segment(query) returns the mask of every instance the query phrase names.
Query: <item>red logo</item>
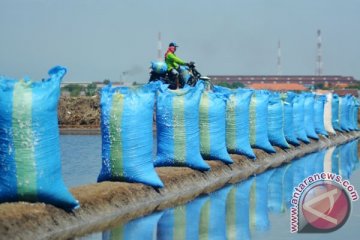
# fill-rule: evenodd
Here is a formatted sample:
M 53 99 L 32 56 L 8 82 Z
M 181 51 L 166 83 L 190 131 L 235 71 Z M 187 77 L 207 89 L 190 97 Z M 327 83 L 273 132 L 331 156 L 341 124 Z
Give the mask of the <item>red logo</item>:
M 343 188 L 334 182 L 328 181 L 322 181 L 309 188 L 302 197 L 302 214 L 304 218 L 303 226 L 299 232 L 331 232 L 336 230 L 346 223 L 346 221 L 349 216 L 351 206 L 349 197 Z

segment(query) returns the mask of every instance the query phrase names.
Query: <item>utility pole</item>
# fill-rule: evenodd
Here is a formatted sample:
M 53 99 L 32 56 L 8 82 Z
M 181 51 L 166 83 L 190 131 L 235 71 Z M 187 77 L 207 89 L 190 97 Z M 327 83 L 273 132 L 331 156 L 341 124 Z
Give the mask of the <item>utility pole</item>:
M 317 32 L 317 53 L 316 64 L 316 68 L 315 75 L 320 76 L 322 75 L 323 71 L 322 53 L 322 44 L 321 33 L 320 28 Z
M 162 47 L 161 36 L 161 32 L 159 32 L 158 35 L 158 60 L 161 61 L 162 61 Z
M 281 44 L 279 39 L 278 43 L 278 47 L 277 62 L 277 75 L 282 75 L 281 60 Z

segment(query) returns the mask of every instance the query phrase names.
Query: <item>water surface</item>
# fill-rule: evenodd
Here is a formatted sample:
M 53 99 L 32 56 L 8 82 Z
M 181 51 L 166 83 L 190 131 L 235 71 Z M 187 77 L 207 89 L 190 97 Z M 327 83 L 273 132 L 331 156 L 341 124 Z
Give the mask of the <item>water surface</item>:
M 240 183 L 228 186 L 208 195 L 203 195 L 185 205 L 155 213 L 129 222 L 108 230 L 79 238 L 82 239 L 159 239 L 275 239 L 357 239 L 360 219 L 360 201 L 352 202 L 352 210 L 350 216 L 345 225 L 335 232 L 324 234 L 290 234 L 289 209 L 293 188 L 299 184 L 303 179 L 312 174 L 325 171 L 335 173 L 349 179 L 352 185 L 360 192 L 360 175 L 357 148 L 358 141 L 350 143 L 313 153 L 278 168 L 269 170 L 257 176 L 252 177 Z M 101 166 L 101 136 L 61 136 L 61 141 L 63 161 L 63 172 L 65 183 L 69 186 L 76 186 L 89 183 L 95 183 Z

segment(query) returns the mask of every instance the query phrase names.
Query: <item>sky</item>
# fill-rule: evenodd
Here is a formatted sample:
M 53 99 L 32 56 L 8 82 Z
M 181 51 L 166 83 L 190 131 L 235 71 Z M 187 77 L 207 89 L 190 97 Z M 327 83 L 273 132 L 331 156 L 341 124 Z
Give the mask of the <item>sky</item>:
M 194 61 L 199 71 L 204 75 L 278 75 L 277 59 L 278 51 L 278 41 L 281 41 L 281 75 L 315 75 L 317 48 L 317 29 L 321 30 L 322 42 L 323 75 L 336 75 L 353 76 L 360 81 L 360 0 L 300 0 L 184 0 L 180 1 L 156 0 L 0 0 L 0 74 L 12 78 L 21 78 L 26 76 L 36 80 L 47 78 L 47 72 L 52 66 L 59 65 L 65 66 L 68 71 L 63 82 L 92 82 L 107 79 L 112 81 L 147 82 L 149 75 L 149 68 L 151 61 L 156 60 L 158 53 L 158 33 L 161 32 L 163 55 L 171 41 L 179 45 L 176 54 L 185 61 Z

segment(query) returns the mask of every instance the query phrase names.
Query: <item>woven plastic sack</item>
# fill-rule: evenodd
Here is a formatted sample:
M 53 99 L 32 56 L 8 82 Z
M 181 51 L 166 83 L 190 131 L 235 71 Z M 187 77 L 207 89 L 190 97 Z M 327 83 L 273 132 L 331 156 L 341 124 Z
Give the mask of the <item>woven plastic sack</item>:
M 233 187 L 230 191 L 227 196 L 226 203 L 226 234 L 227 234 L 225 239 L 251 239 L 250 224 L 249 217 L 251 209 L 253 212 L 253 202 L 250 198 L 250 190 L 252 186 L 254 178 L 252 177 L 238 184 L 233 185 Z
M 358 115 L 360 103 L 358 99 L 356 98 L 354 98 L 354 103 L 352 115 L 353 120 L 353 124 L 354 130 L 359 130 L 358 123 Z
M 339 97 L 339 123 L 341 130 L 346 131 L 350 131 L 349 120 L 349 109 L 348 100 L 348 96 L 346 95 L 347 96 Z
M 314 124 L 315 130 L 317 134 L 321 134 L 325 136 L 328 136 L 328 134 L 326 130 L 325 131 L 324 120 L 324 109 L 327 98 L 326 95 L 317 95 L 315 96 L 314 111 Z
M 351 110 L 352 100 L 352 95 L 348 94 L 345 97 L 346 101 L 345 114 L 347 129 L 347 131 L 351 131 L 353 130 L 352 125 L 352 117 L 349 116 L 352 116 Z
M 336 134 L 336 133 L 333 127 L 332 120 L 332 109 L 333 99 L 333 95 L 332 93 L 328 93 L 327 95 L 326 93 L 326 101 L 324 109 L 324 126 L 326 131 L 332 134 Z
M 98 182 L 107 181 L 124 181 L 141 183 L 155 187 L 163 187 L 163 183 L 158 176 L 154 168 L 153 161 L 153 133 L 152 129 L 155 94 L 158 88 L 158 83 L 151 83 L 139 88 L 117 87 L 113 88 L 109 85 L 102 88 L 100 104 L 101 110 L 102 157 L 102 166 L 101 171 L 98 177 Z
M 295 96 L 296 95 L 292 92 L 287 92 L 282 95 L 282 98 L 284 102 L 284 133 L 286 141 L 291 144 L 295 146 L 299 146 L 299 142 L 295 134 L 293 119 L 293 100 Z
M 250 143 L 252 147 L 258 148 L 263 150 L 269 153 L 275 153 L 275 150 L 269 142 L 267 125 L 268 119 L 268 110 L 269 96 L 269 92 L 265 90 L 259 90 L 254 92 L 251 99 L 250 106 Z
M 218 86 L 215 86 L 216 91 L 222 92 L 229 95 L 226 106 L 226 143 L 227 149 L 229 153 L 240 154 L 244 155 L 250 158 L 254 158 L 256 157 L 250 145 L 249 133 L 249 109 L 251 97 L 253 93 L 253 90 L 247 89 L 240 89 L 232 90 Z
M 48 203 L 67 210 L 71 210 L 79 207 L 79 203 L 74 198 L 68 190 L 65 185 L 62 178 L 57 108 L 60 94 L 60 84 L 62 79 L 66 72 L 66 69 L 60 66 L 52 68 L 49 72 L 50 78 L 41 82 L 36 82 L 20 80 L 16 80 L 0 77 L 0 203 L 5 202 L 24 201 Z
M 303 93 L 304 97 L 305 97 L 304 104 L 304 116 L 305 130 L 308 137 L 314 139 L 319 139 L 318 135 L 316 133 L 314 123 L 315 118 L 314 113 L 314 104 L 315 98 L 314 100 L 315 95 L 312 93 Z
M 288 148 L 290 147 L 285 138 L 284 131 L 284 103 L 280 96 L 280 94 L 276 92 L 272 92 L 270 95 L 268 107 L 268 135 L 270 143 L 281 148 Z
M 187 83 L 191 77 L 189 70 L 189 68 L 185 66 L 181 66 L 179 67 L 180 69 L 180 73 L 181 77 L 184 81 L 184 83 Z
M 151 67 L 152 71 L 156 72 L 154 73 L 162 74 L 166 73 L 168 68 L 166 63 L 162 61 L 152 61 L 151 63 Z
M 349 128 L 351 131 L 355 130 L 354 117 L 353 119 L 354 114 L 354 110 L 355 104 L 353 96 L 351 96 L 348 102 L 349 108 L 348 114 L 349 114 L 348 120 L 349 122 Z
M 155 166 L 187 166 L 202 171 L 210 170 L 210 167 L 203 159 L 200 153 L 199 109 L 200 98 L 204 88 L 203 84 L 199 82 L 195 87 L 186 86 L 182 89 L 172 90 L 165 88 L 161 88 L 157 95 L 156 117 L 157 129 L 157 157 L 155 161 Z
M 304 96 L 301 94 L 296 94 L 293 101 L 293 117 L 294 129 L 296 137 L 301 141 L 305 143 L 309 143 L 310 141 L 307 136 L 306 133 L 305 129 L 304 116 Z
M 358 101 L 353 95 L 349 96 L 349 115 L 349 127 L 351 131 L 357 130 L 358 129 L 357 118 L 358 105 Z
M 339 105 L 339 96 L 337 94 L 333 94 L 332 103 L 332 125 L 334 129 L 334 130 L 341 131 L 342 131 L 341 127 L 340 126 L 340 121 L 339 116 L 340 118 Z
M 212 91 L 204 91 L 201 97 L 199 109 L 200 135 L 200 150 L 201 154 L 204 159 L 213 160 L 220 160 L 227 164 L 233 163 L 233 162 L 227 151 L 226 144 L 226 106 L 227 96 L 223 93 L 216 90 L 216 88 Z

